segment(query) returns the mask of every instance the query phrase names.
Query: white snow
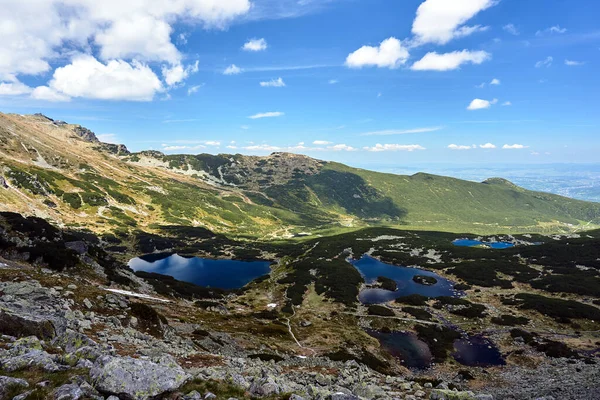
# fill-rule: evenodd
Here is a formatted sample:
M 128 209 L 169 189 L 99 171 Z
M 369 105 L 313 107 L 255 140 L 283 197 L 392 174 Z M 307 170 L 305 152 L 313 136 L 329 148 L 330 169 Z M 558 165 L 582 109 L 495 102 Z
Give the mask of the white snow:
M 267 303 L 267 308 L 275 308 L 277 307 L 277 303 L 269 303 L 268 305 Z
M 117 289 L 112 289 L 104 288 L 104 290 L 115 293 L 120 294 L 127 296 L 135 297 L 145 299 L 158 301 L 163 302 L 171 302 L 168 300 L 162 299 L 150 296 L 145 294 L 135 293 L 130 291 Z

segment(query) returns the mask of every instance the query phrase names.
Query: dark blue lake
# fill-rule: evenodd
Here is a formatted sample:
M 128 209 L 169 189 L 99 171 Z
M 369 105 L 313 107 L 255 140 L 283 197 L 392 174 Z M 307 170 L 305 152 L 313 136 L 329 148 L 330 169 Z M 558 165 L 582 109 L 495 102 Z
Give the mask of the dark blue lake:
M 498 348 L 489 340 L 481 336 L 474 335 L 455 341 L 454 346 L 456 351 L 453 355 L 456 361 L 464 365 L 484 367 L 493 366 L 504 365 L 506 364 Z
M 129 261 L 128 266 L 135 271 L 141 271 L 171 276 L 178 280 L 195 284 L 199 286 L 226 289 L 239 289 L 256 279 L 270 273 L 270 262 L 266 261 L 213 260 L 196 257 L 188 258 L 174 254 L 158 259 L 149 256 L 146 260 L 142 258 L 136 258 Z
M 452 242 L 455 246 L 464 247 L 472 247 L 484 245 L 485 246 L 494 249 L 504 249 L 514 247 L 514 244 L 509 242 L 484 242 L 476 240 L 464 239 L 457 239 Z
M 426 369 L 431 365 L 433 358 L 430 350 L 427 344 L 417 338 L 416 334 L 408 332 L 397 332 L 385 333 L 377 331 L 367 331 L 367 333 L 378 340 L 382 348 L 391 355 L 399 360 L 403 366 L 412 369 Z
M 371 284 L 375 283 L 378 277 L 382 276 L 394 280 L 398 286 L 398 291 L 391 291 L 375 288 L 366 289 L 360 292 L 359 299 L 363 304 L 377 304 L 389 302 L 399 297 L 405 296 L 413 294 L 418 294 L 429 297 L 452 296 L 459 296 L 464 294 L 454 289 L 454 283 L 433 272 L 414 268 L 402 267 L 384 263 L 370 256 L 365 255 L 359 260 L 349 260 L 359 271 L 367 284 Z M 437 283 L 430 285 L 423 285 L 412 280 L 415 275 L 419 275 L 432 277 L 436 279 Z
M 395 332 L 387 333 L 375 331 L 367 331 L 367 333 L 378 340 L 382 348 L 391 355 L 398 359 L 405 367 L 413 369 L 427 369 L 431 364 L 433 359 L 430 349 L 426 343 L 418 339 L 417 335 L 409 332 Z M 504 365 L 506 364 L 498 348 L 489 340 L 480 336 L 468 336 L 454 341 L 454 347 L 455 351 L 451 356 L 462 365 L 471 366 L 486 367 Z

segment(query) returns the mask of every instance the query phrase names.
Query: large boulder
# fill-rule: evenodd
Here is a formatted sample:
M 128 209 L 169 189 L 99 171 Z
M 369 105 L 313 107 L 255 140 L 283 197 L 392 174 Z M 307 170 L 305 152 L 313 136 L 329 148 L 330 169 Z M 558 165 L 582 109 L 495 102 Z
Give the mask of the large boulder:
M 177 390 L 190 378 L 180 366 L 171 362 L 155 363 L 151 361 L 124 357 L 103 356 L 97 360 L 90 372 L 90 377 L 95 388 L 100 392 L 107 395 L 117 395 L 120 399 L 141 400 L 148 399 Z
M 35 336 L 41 339 L 51 339 L 56 335 L 54 325 L 50 320 L 33 316 L 23 315 L 18 315 L 6 312 L 0 310 L 0 334 L 3 334 L 16 337 L 20 337 Z
M 434 389 L 430 395 L 430 400 L 477 400 L 480 398 L 473 393 L 474 392 L 466 391 L 462 392 L 445 389 Z
M 28 382 L 22 379 L 12 378 L 13 377 L 0 376 L 0 399 L 4 399 L 7 394 L 14 390 L 18 391 L 26 389 L 29 385 Z

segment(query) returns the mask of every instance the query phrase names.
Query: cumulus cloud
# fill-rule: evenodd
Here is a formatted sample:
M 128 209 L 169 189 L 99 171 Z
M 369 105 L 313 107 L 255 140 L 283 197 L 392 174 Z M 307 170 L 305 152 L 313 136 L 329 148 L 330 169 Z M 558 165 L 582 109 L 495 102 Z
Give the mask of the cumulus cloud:
M 479 25 L 473 26 L 469 26 L 463 25 L 469 20 L 482 11 L 496 4 L 497 0 L 455 0 L 451 1 L 445 0 L 426 0 L 418 8 L 416 17 L 413 23 L 412 32 L 415 36 L 416 41 L 420 44 L 428 43 L 445 44 L 455 38 L 467 36 L 479 31 L 488 29 Z
M 414 144 L 410 145 L 392 144 L 377 144 L 372 147 L 364 147 L 364 151 L 365 150 L 372 152 L 396 151 L 404 151 L 411 152 L 421 150 L 427 150 L 423 146 Z
M 495 145 L 491 143 L 488 143 L 478 146 L 483 149 L 496 149 L 496 145 Z
M 499 79 L 495 78 L 490 82 L 490 85 L 500 85 L 501 83 L 501 81 Z
M 538 68 L 545 67 L 549 67 L 551 66 L 553 62 L 553 58 L 552 56 L 548 56 L 546 59 L 539 61 L 535 64 L 535 67 Z
M 197 61 L 193 64 L 183 68 L 183 65 L 179 64 L 169 67 L 163 67 L 162 72 L 166 83 L 170 86 L 176 85 L 182 82 L 186 79 L 192 74 L 197 73 L 199 69 L 199 62 Z
M 556 25 L 543 30 L 539 30 L 536 32 L 536 36 L 543 36 L 547 34 L 562 34 L 567 32 L 567 28 L 562 28 L 558 25 Z
M 31 93 L 33 89 L 19 81 L 13 82 L 0 82 L 0 96 L 13 96 L 27 94 Z
M 280 77 L 277 79 L 273 79 L 269 81 L 260 82 L 260 86 L 263 87 L 285 87 L 286 85 L 282 78 Z
M 45 86 L 39 86 L 34 89 L 31 94 L 31 97 L 37 100 L 41 100 L 53 102 L 63 102 L 70 101 L 70 97 L 67 95 L 58 92 L 52 88 Z
M 511 23 L 503 26 L 503 30 L 507 32 L 512 35 L 517 36 L 521 33 L 519 31 L 517 28 L 514 24 Z
M 482 99 L 477 98 L 472 101 L 467 108 L 467 110 L 471 110 L 472 111 L 474 110 L 487 109 L 491 107 L 491 105 L 495 104 L 499 101 L 496 99 L 494 99 L 490 101 Z
M 230 66 L 226 68 L 223 72 L 224 75 L 235 75 L 239 74 L 243 72 L 243 70 L 235 65 L 236 64 L 231 64 Z
M 374 67 L 395 69 L 405 64 L 409 57 L 409 52 L 398 39 L 391 37 L 380 43 L 379 47 L 364 46 L 347 56 L 346 65 L 351 68 Z
M 452 144 L 448 145 L 448 148 L 452 150 L 470 150 L 474 148 L 474 145 L 473 147 L 469 145 L 461 145 Z
M 456 51 L 449 53 L 440 54 L 436 52 L 429 52 L 420 60 L 414 63 L 411 68 L 412 70 L 425 71 L 441 71 L 454 70 L 460 68 L 460 66 L 466 63 L 470 63 L 478 65 L 490 59 L 491 55 L 484 51 L 472 51 L 465 50 L 461 51 Z
M 184 57 L 171 40 L 181 36 L 173 34 L 173 26 L 180 21 L 215 28 L 224 28 L 233 20 L 249 12 L 251 5 L 250 0 L 182 0 L 163 2 L 152 0 L 121 1 L 113 0 L 27 0 L 4 0 L 2 4 L 2 20 L 7 22 L 0 27 L 0 80 L 7 81 L 22 75 L 36 75 L 48 72 L 51 68 L 49 63 L 71 58 L 74 53 L 90 53 L 92 49 L 97 49 L 98 58 L 113 66 L 112 61 L 133 65 L 133 59 L 140 63 L 153 62 L 164 64 L 158 69 L 164 69 L 166 85 L 170 86 L 180 82 L 191 72 L 180 64 Z M 106 85 L 118 82 L 110 79 Z M 121 91 L 119 84 L 114 91 Z M 114 90 L 105 87 L 104 92 Z M 73 80 L 72 86 L 78 84 Z
M 286 115 L 282 112 L 267 112 L 263 113 L 259 113 L 248 117 L 248 118 L 253 119 L 271 118 L 276 117 L 280 117 Z
M 565 65 L 570 66 L 581 66 L 585 64 L 584 62 L 579 61 L 575 61 L 566 59 L 565 61 Z
M 49 83 L 49 87 L 58 93 L 71 97 L 77 97 L 108 100 L 151 101 L 156 93 L 164 90 L 162 83 L 150 67 L 134 60 L 131 64 L 121 60 L 113 60 L 105 64 L 88 55 L 79 55 L 72 60 L 71 64 L 56 69 L 52 79 Z
M 252 39 L 245 43 L 242 48 L 245 51 L 257 52 L 266 50 L 268 46 L 267 41 L 263 38 L 259 39 Z
M 337 151 L 356 151 L 357 149 L 351 146 L 349 146 L 345 144 L 335 144 L 337 145 L 330 146 L 327 148 L 328 150 Z
M 520 144 L 514 144 L 512 145 L 506 144 L 501 148 L 506 149 L 524 149 L 530 147 Z
M 409 134 L 422 133 L 426 133 L 438 131 L 443 129 L 442 125 L 435 127 L 428 127 L 411 129 L 399 130 L 386 130 L 367 132 L 361 134 L 361 136 L 379 136 L 396 135 Z

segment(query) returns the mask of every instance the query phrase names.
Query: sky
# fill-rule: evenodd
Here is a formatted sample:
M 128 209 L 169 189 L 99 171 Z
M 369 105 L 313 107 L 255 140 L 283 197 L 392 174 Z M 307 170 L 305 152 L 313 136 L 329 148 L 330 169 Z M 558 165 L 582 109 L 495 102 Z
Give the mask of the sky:
M 3 0 L 0 12 L 0 112 L 29 114 L 40 112 L 52 118 L 87 126 L 104 141 L 126 144 L 131 151 L 151 149 L 168 153 L 236 153 L 261 155 L 283 150 L 351 164 L 489 163 L 592 163 L 600 161 L 600 75 L 600 3 L 593 0 L 424 0 L 127 0 Z

